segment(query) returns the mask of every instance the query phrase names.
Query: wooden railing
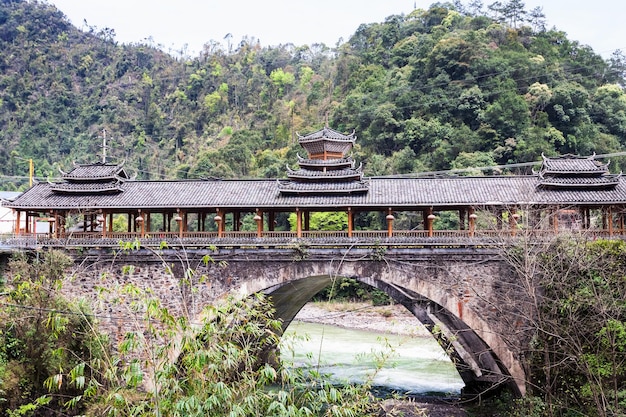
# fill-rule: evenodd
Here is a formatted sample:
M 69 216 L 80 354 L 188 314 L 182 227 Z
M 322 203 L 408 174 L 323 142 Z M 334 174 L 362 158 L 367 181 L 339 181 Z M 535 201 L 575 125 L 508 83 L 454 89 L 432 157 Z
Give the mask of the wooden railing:
M 199 247 L 212 245 L 221 246 L 252 245 L 280 245 L 289 244 L 299 240 L 312 245 L 374 245 L 378 244 L 391 245 L 419 245 L 423 246 L 473 245 L 498 244 L 512 238 L 525 238 L 543 240 L 551 238 L 558 234 L 578 236 L 588 239 L 607 238 L 623 239 L 626 235 L 626 230 L 616 229 L 611 230 L 603 229 L 563 230 L 517 230 L 503 229 L 501 230 L 477 230 L 473 233 L 467 230 L 434 230 L 431 235 L 426 230 L 395 230 L 390 237 L 388 231 L 367 231 L 363 230 L 353 231 L 351 238 L 346 231 L 302 231 L 299 239 L 295 231 L 263 231 L 260 238 L 257 231 L 225 231 L 219 237 L 216 231 L 208 232 L 191 231 L 183 232 L 150 232 L 143 235 L 138 232 L 107 232 L 105 236 L 101 232 L 71 232 L 59 237 L 47 233 L 11 235 L 7 234 L 0 237 L 0 247 L 6 248 L 59 247 L 119 247 L 120 242 L 137 241 L 143 246 L 158 246 L 164 243 L 170 246 L 182 245 Z

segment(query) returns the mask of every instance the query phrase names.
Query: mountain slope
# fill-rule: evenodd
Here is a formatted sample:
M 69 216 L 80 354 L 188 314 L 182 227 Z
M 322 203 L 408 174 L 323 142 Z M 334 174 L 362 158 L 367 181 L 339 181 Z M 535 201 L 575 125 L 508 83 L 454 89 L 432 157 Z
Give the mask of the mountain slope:
M 27 179 L 11 179 L 28 171 L 23 159 L 34 159 L 38 179 L 57 175 L 57 168 L 67 169 L 73 163 L 100 160 L 104 134 L 109 158 L 126 161 L 127 166 L 141 178 L 182 177 L 282 177 L 285 163 L 293 163 L 298 148 L 295 136 L 322 127 L 327 122 L 338 130 L 358 132 L 357 158 L 365 162 L 368 176 L 539 160 L 540 153 L 606 153 L 621 150 L 626 140 L 626 98 L 622 89 L 625 58 L 618 53 L 609 62 L 555 30 L 546 30 L 540 15 L 525 23 L 503 12 L 498 19 L 485 16 L 484 10 L 437 4 L 404 16 L 390 16 L 383 22 L 361 26 L 347 42 L 334 51 L 324 45 L 264 47 L 248 37 L 229 52 L 210 42 L 197 58 L 175 58 L 147 44 L 117 45 L 112 29 L 90 27 L 82 31 L 70 25 L 62 13 L 46 3 L 4 0 L 0 5 L 0 158 L 5 189 L 25 186 Z

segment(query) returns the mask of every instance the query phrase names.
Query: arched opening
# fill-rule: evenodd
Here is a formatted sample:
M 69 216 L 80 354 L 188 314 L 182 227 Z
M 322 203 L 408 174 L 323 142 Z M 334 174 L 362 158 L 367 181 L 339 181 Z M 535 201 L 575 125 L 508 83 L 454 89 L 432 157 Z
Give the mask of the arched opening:
M 460 319 L 435 301 L 408 289 L 376 279 L 364 277 L 352 277 L 359 281 L 384 292 L 395 302 L 404 306 L 430 333 L 449 356 L 464 384 L 462 393 L 469 396 L 485 394 L 506 387 L 519 396 L 521 391 L 510 373 L 485 341 Z M 329 275 L 318 275 L 295 280 L 268 288 L 262 291 L 270 296 L 276 311 L 276 317 L 283 321 L 283 331 L 285 331 L 301 309 L 312 297 L 331 283 L 333 278 Z

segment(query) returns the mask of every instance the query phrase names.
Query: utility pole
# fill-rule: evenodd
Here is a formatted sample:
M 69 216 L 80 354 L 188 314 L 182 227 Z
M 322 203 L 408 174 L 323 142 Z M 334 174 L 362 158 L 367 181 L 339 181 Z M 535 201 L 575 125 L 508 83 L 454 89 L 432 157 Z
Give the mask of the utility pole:
M 31 157 L 29 160 L 29 187 L 31 187 L 33 186 L 34 168 L 33 160 Z
M 16 155 L 12 156 L 19 160 L 28 162 L 29 164 L 29 187 L 32 187 L 34 180 L 34 165 L 33 160 L 32 158 L 26 159 L 28 158 L 23 158 Z
M 106 142 L 106 129 L 103 128 L 102 133 L 103 131 L 102 139 L 103 137 L 102 150 L 102 163 L 105 164 L 106 164 L 106 151 L 107 147 Z

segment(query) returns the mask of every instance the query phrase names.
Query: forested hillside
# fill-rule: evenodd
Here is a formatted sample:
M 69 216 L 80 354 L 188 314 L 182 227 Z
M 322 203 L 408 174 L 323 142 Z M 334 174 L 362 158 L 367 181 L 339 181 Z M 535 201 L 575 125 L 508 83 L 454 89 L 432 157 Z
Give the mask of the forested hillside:
M 116 42 L 113 29 L 72 26 L 62 12 L 43 2 L 18 0 L 0 0 L 0 164 L 4 190 L 26 186 L 28 167 L 24 160 L 33 158 L 37 179 L 58 177 L 58 168 L 69 170 L 73 162 L 94 162 L 101 159 L 102 136 L 106 131 L 109 159 L 125 160 L 128 170 L 140 178 L 281 177 L 298 150 L 296 132 L 307 133 L 326 124 L 345 133 L 355 130 L 359 139 L 355 150 L 357 159 L 364 162 L 366 175 L 386 175 L 539 160 L 541 153 L 601 154 L 622 150 L 626 141 L 626 97 L 623 90 L 626 59 L 619 51 L 608 61 L 556 29 L 548 29 L 549 18 L 538 9 L 527 11 L 521 1 L 496 2 L 483 7 L 481 1 L 442 3 L 406 15 L 381 16 L 382 23 L 362 25 L 347 42 L 334 49 L 324 45 L 262 47 L 253 37 L 226 44 L 208 42 L 200 56 L 170 55 L 149 44 L 123 45 Z M 621 170 L 619 160 L 611 166 Z

